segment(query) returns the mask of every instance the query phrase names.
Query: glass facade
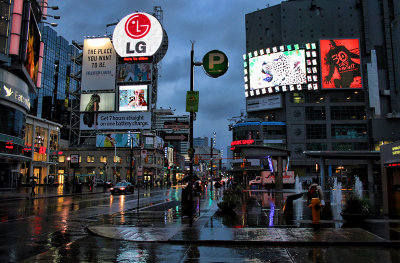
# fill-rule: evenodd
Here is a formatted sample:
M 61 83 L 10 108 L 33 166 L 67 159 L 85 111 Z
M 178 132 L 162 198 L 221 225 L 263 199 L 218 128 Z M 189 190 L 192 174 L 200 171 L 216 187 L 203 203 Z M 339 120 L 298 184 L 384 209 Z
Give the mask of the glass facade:
M 25 134 L 25 130 L 26 116 L 24 113 L 18 110 L 4 105 L 0 105 L 0 134 L 4 134 L 17 137 L 23 139 Z
M 50 27 L 41 25 L 42 39 L 44 43 L 44 56 L 43 61 L 42 86 L 38 91 L 37 95 L 31 94 L 32 107 L 31 114 L 41 118 L 49 120 L 64 125 L 61 129 L 61 138 L 68 140 L 69 132 L 65 127 L 69 124 L 70 114 L 67 110 L 71 99 L 69 94 L 77 89 L 78 82 L 74 79 L 70 78 L 70 75 L 79 72 L 80 66 L 73 62 L 71 58 L 78 57 L 79 51 L 77 48 L 69 44 L 67 40 L 61 36 L 57 36 L 57 33 Z

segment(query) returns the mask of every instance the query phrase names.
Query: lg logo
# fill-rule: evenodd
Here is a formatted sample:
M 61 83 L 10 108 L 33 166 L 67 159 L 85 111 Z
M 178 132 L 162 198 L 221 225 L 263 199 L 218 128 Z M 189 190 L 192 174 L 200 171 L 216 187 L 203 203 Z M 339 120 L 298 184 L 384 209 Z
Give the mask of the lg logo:
M 127 21 L 125 25 L 125 31 L 128 36 L 134 39 L 138 39 L 142 38 L 148 34 L 150 30 L 151 26 L 151 22 L 149 18 L 145 15 L 141 14 L 135 14 L 130 17 Z
M 125 31 L 128 36 L 134 39 L 139 39 L 144 37 L 149 33 L 151 26 L 151 22 L 149 18 L 145 15 L 141 14 L 135 14 L 130 17 L 125 24 Z M 141 53 L 145 53 L 146 51 L 146 44 L 144 41 L 140 41 L 136 43 L 134 47 L 131 47 L 131 43 L 129 42 L 126 43 L 126 53 L 128 54 Z

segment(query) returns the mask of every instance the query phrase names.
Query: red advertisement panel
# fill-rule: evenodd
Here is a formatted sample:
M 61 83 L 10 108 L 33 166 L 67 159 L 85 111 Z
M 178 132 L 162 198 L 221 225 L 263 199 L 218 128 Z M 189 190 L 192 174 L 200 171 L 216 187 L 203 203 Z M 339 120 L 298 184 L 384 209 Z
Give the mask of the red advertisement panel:
M 362 88 L 362 82 L 360 64 L 360 56 L 359 39 L 339 39 L 337 40 L 320 40 L 321 75 L 322 89 L 337 89 L 342 88 L 346 89 L 351 88 Z

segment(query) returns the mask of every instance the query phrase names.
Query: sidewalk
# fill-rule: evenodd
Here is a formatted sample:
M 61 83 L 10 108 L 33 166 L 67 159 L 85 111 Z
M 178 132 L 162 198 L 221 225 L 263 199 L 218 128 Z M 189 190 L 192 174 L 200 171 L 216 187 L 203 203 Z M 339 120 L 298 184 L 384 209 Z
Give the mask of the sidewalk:
M 130 217 L 129 222 L 139 222 L 146 221 L 147 225 L 143 226 L 139 223 L 132 225 L 117 224 L 103 225 L 90 225 L 86 228 L 92 233 L 104 237 L 127 241 L 157 243 L 180 244 L 217 245 L 217 244 L 238 245 L 291 246 L 379 246 L 383 247 L 400 246 L 400 220 L 371 219 L 366 222 L 369 228 L 373 229 L 378 226 L 378 232 L 384 232 L 381 236 L 359 227 L 345 228 L 333 228 L 330 223 L 322 223 L 320 228 L 314 229 L 310 223 L 302 223 L 301 227 L 285 225 L 270 227 L 251 227 L 239 225 L 235 226 L 224 224 L 223 220 L 228 220 L 235 215 L 227 214 L 220 214 L 217 204 L 220 200 L 211 200 L 207 197 L 200 200 L 201 213 L 190 228 L 187 218 L 183 218 L 179 213 L 170 216 L 169 222 L 165 222 L 165 214 L 180 209 L 171 204 L 171 209 L 164 207 L 157 209 L 157 207 L 140 209 L 138 213 L 124 213 L 125 218 Z M 244 209 L 246 218 L 261 218 L 257 214 L 259 210 L 248 207 Z M 398 231 L 396 235 L 384 236 L 393 231 Z M 244 210 L 236 209 L 237 213 Z
M 103 186 L 93 187 L 93 191 L 89 191 L 88 186 L 82 186 L 82 193 L 72 193 L 72 187 L 69 188 L 69 191 L 65 190 L 63 185 L 56 186 L 48 185 L 41 185 L 35 187 L 35 194 L 32 198 L 34 199 L 55 197 L 76 195 L 97 194 L 103 193 Z M 0 189 L 0 201 L 9 201 L 26 199 L 31 198 L 31 191 L 31 187 L 22 187 L 19 189 Z

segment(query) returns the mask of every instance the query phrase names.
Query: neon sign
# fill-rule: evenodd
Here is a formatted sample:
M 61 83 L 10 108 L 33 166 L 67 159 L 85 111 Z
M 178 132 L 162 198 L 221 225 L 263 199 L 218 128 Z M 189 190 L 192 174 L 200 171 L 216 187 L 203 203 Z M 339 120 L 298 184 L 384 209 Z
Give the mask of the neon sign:
M 254 140 L 252 139 L 248 139 L 250 140 L 242 140 L 232 141 L 231 144 L 231 148 L 229 149 L 234 150 L 236 145 L 249 145 L 254 143 Z

